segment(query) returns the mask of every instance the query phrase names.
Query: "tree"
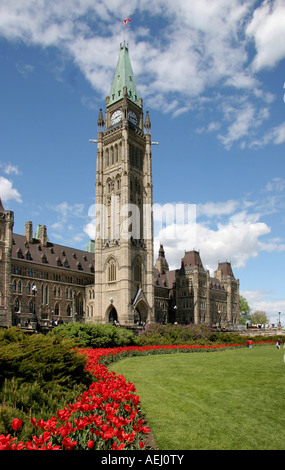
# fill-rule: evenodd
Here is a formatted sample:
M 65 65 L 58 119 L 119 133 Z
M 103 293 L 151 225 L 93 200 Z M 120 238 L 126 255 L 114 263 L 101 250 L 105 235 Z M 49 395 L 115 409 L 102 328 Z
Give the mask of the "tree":
M 248 304 L 247 300 L 242 296 L 240 294 L 239 299 L 239 322 L 240 324 L 245 325 L 247 321 L 250 321 L 250 316 L 251 309 Z
M 251 314 L 250 316 L 250 320 L 252 324 L 264 324 L 269 323 L 269 320 L 265 311 L 258 310 Z

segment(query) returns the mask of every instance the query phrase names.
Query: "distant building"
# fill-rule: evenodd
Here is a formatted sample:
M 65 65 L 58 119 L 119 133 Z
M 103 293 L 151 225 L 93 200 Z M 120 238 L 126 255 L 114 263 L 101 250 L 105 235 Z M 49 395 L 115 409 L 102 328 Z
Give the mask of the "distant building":
M 163 248 L 161 244 L 159 251 L 159 255 L 155 267 L 154 281 L 155 287 L 155 311 L 156 321 L 163 322 L 175 322 L 184 324 L 195 323 L 202 323 L 224 327 L 235 325 L 239 324 L 239 280 L 235 279 L 230 262 L 219 263 L 213 277 L 211 277 L 209 271 L 204 269 L 199 252 L 195 251 L 185 252 L 184 256 L 181 261 L 181 268 L 169 271 Z

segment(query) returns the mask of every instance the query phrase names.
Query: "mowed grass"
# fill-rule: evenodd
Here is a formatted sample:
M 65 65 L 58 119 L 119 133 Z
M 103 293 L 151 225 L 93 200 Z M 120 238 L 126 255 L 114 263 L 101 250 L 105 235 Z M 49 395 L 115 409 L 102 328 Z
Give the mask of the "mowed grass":
M 127 358 L 112 365 L 108 368 L 120 374 L 135 384 L 143 412 L 153 433 L 158 450 L 285 450 L 285 376 L 284 349 L 277 350 L 275 344 L 265 346 L 253 346 L 252 351 L 246 348 L 219 352 L 183 353 Z

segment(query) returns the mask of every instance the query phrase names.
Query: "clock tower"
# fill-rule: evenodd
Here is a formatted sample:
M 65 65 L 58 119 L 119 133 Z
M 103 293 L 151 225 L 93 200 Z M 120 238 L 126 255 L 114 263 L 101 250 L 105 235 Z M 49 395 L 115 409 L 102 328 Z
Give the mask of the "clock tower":
M 121 326 L 141 322 L 154 321 L 153 244 L 152 208 L 153 204 L 152 184 L 151 141 L 151 125 L 147 111 L 144 119 L 143 100 L 139 98 L 129 56 L 128 46 L 124 42 L 120 47 L 119 57 L 110 93 L 106 100 L 105 117 L 100 109 L 98 121 L 96 181 L 96 200 L 95 204 L 96 218 L 95 251 L 95 312 L 94 321 L 100 323 L 119 322 Z

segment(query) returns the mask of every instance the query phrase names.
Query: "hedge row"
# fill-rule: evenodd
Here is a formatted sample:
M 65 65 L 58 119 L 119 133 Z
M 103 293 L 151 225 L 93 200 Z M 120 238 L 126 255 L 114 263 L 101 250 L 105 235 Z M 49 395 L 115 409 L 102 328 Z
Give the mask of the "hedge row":
M 189 324 L 191 325 L 174 325 L 170 324 L 164 325 L 152 323 L 147 325 L 143 331 L 141 331 L 137 337 L 131 330 L 121 327 L 112 326 L 114 325 L 74 323 L 67 324 L 56 327 L 50 334 L 55 336 L 62 335 L 67 338 L 74 340 L 79 347 L 92 348 L 105 348 L 135 346 L 160 345 L 174 345 L 197 344 L 203 345 L 218 344 L 233 344 L 231 343 L 245 344 L 249 337 L 233 333 L 216 333 L 212 332 L 211 328 L 205 325 Z M 283 343 L 282 336 L 275 336 L 265 337 L 261 336 L 250 337 L 254 342 L 259 341 L 276 341 L 280 338 Z

